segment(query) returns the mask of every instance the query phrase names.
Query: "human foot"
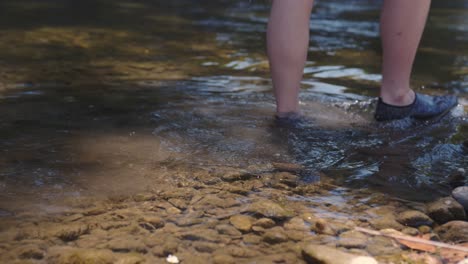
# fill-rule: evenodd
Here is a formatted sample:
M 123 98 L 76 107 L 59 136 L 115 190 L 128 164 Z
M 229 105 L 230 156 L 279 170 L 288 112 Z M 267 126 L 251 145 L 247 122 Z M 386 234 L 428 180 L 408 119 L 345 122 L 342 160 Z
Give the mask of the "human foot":
M 378 102 L 375 114 L 375 119 L 378 121 L 386 121 L 402 119 L 409 117 L 417 119 L 428 119 L 446 114 L 450 110 L 457 105 L 458 101 L 457 97 L 449 95 L 443 96 L 432 96 L 416 93 L 414 100 L 411 104 L 404 106 L 393 105 L 385 103 L 380 97 Z

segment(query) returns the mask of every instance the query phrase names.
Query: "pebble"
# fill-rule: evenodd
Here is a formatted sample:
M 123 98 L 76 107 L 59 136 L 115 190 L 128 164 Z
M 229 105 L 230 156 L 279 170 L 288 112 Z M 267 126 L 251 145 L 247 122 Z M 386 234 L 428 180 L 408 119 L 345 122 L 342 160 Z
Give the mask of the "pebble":
M 180 263 L 180 262 L 177 256 L 171 255 L 169 255 L 166 259 L 167 262 L 172 264 L 176 264 Z
M 456 201 L 462 205 L 467 213 L 468 211 L 468 186 L 461 186 L 463 187 L 459 187 L 453 190 L 452 195 Z
M 270 228 L 275 226 L 277 224 L 272 219 L 266 218 L 261 218 L 254 222 L 253 226 L 258 226 L 264 228 Z
M 366 248 L 368 240 L 368 237 L 362 233 L 357 231 L 348 231 L 341 234 L 338 241 L 337 246 L 339 246 L 350 249 L 351 248 L 360 248 L 358 249 Z
M 423 213 L 419 211 L 413 210 L 409 210 L 403 212 L 398 215 L 396 220 L 403 225 L 417 228 L 418 227 L 422 225 L 432 226 L 434 222 L 430 217 Z
M 459 243 L 468 242 L 468 222 L 462 221 L 452 221 L 436 228 L 435 231 L 441 238 L 445 241 L 456 243 Z
M 357 256 L 352 254 L 346 253 L 331 247 L 327 246 L 311 244 L 306 246 L 302 249 L 302 253 L 307 263 L 313 264 L 317 263 L 326 264 L 379 264 L 374 258 L 365 256 Z
M 442 198 L 438 200 L 427 205 L 427 212 L 429 216 L 433 219 L 439 224 L 444 224 L 451 221 L 458 220 L 466 220 L 466 214 L 463 206 L 451 197 L 445 197 L 447 198 Z
M 229 220 L 232 225 L 240 231 L 245 233 L 250 231 L 252 227 L 253 221 L 252 217 L 244 215 L 237 215 L 230 217 L 230 219 Z
M 268 218 L 280 220 L 289 218 L 293 216 L 293 213 L 283 208 L 283 207 L 276 203 L 272 202 L 268 200 L 262 200 L 253 203 L 244 210 L 245 212 L 266 217 Z
M 268 243 L 270 244 L 274 244 L 286 242 L 288 241 L 288 237 L 282 227 L 275 227 L 266 231 L 264 235 L 263 236 L 263 240 Z

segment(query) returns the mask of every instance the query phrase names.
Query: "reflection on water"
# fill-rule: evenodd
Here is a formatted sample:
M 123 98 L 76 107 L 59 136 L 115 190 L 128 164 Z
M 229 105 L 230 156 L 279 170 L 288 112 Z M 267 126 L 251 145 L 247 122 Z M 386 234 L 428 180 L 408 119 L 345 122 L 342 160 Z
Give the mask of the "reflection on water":
M 187 164 L 206 169 L 215 166 L 246 167 L 256 165 L 266 166 L 274 162 L 292 162 L 304 165 L 303 180 L 319 180 L 321 175 L 328 175 L 340 185 L 356 188 L 371 188 L 410 199 L 426 200 L 451 191 L 450 176 L 459 169 L 468 167 L 467 150 L 462 144 L 466 139 L 468 125 L 462 109 L 467 107 L 468 75 L 468 8 L 465 1 L 436 2 L 415 68 L 414 85 L 428 93 L 450 92 L 460 95 L 462 107 L 437 123 L 412 123 L 407 121 L 381 126 L 371 120 L 379 79 L 378 3 L 371 1 L 323 1 L 318 3 L 311 25 L 313 32 L 301 99 L 303 110 L 308 119 L 300 129 L 277 128 L 272 117 L 274 106 L 264 49 L 264 36 L 268 6 L 265 2 L 205 1 L 196 5 L 190 1 L 49 1 L 0 1 L 0 148 L 0 175 L 1 207 L 10 210 L 38 202 L 54 202 L 59 197 L 97 194 L 129 193 L 149 189 L 162 189 L 179 180 L 176 170 L 163 164 Z

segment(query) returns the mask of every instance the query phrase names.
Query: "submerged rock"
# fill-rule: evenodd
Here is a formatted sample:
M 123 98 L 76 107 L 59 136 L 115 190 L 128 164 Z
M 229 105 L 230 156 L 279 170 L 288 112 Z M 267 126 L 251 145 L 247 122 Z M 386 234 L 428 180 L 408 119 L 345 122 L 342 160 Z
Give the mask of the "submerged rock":
M 302 251 L 303 256 L 307 263 L 314 264 L 318 263 L 323 264 L 379 264 L 374 258 L 370 257 L 362 256 L 358 256 L 343 252 L 331 247 L 320 245 L 311 244 L 304 247 Z
M 368 238 L 367 236 L 360 232 L 356 231 L 349 231 L 342 233 L 339 237 L 339 239 L 337 245 L 346 248 L 364 248 L 367 246 Z
M 468 242 L 468 222 L 462 221 L 451 221 L 441 226 L 436 228 L 435 231 L 442 239 L 443 240 L 448 242 L 459 243 Z
M 423 213 L 419 211 L 413 210 L 409 210 L 401 213 L 397 216 L 397 221 L 405 226 L 416 227 L 416 228 L 423 225 L 432 226 L 434 222 L 430 217 Z
M 456 201 L 462 205 L 467 213 L 468 211 L 468 186 L 461 186 L 463 187 L 459 187 L 454 190 L 453 189 L 452 195 Z
M 252 227 L 252 223 L 253 221 L 252 217 L 251 217 L 244 215 L 237 215 L 230 217 L 230 219 L 229 220 L 232 225 L 240 231 L 245 233 L 250 231 Z
M 450 221 L 459 220 L 465 220 L 466 216 L 465 211 L 462 205 L 457 202 L 456 200 L 451 197 L 445 197 L 447 198 L 442 198 L 427 205 L 427 212 L 430 217 L 440 224 L 444 224 Z
M 246 208 L 244 211 L 251 214 L 263 216 L 268 218 L 277 219 L 284 219 L 289 218 L 293 216 L 293 213 L 285 209 L 281 206 L 280 205 L 270 201 L 266 200 L 260 200 L 262 201 L 255 202 Z
M 268 243 L 273 244 L 281 243 L 286 242 L 288 241 L 288 237 L 282 227 L 275 227 L 266 231 L 264 235 L 263 236 L 263 240 Z

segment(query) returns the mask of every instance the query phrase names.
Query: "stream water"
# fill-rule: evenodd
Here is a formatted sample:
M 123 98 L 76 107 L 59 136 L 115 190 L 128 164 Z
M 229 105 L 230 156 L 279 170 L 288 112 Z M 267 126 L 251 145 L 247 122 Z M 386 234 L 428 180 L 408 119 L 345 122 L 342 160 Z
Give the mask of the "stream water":
M 303 183 L 314 183 L 325 178 L 340 187 L 377 192 L 412 201 L 428 201 L 449 194 L 457 180 L 453 177 L 468 167 L 468 124 L 465 113 L 468 103 L 468 1 L 434 1 L 427 27 L 415 64 L 413 86 L 418 91 L 431 94 L 448 93 L 459 95 L 461 105 L 438 122 L 412 122 L 408 120 L 381 125 L 372 120 L 380 78 L 379 1 L 317 1 L 311 23 L 310 49 L 300 98 L 303 111 L 308 120 L 302 127 L 294 129 L 279 128 L 273 120 L 274 104 L 264 45 L 269 1 L 141 1 L 71 0 L 15 1 L 1 0 L 0 9 L 0 217 L 37 209 L 46 213 L 66 210 L 62 203 L 66 199 L 92 196 L 104 198 L 116 194 L 130 195 L 147 190 L 165 190 L 198 180 L 189 173 L 181 173 L 181 168 L 211 171 L 221 167 L 237 168 L 270 167 L 273 162 L 301 164 L 304 168 L 299 176 Z M 328 198 L 343 206 L 346 201 L 337 190 Z M 295 197 L 309 202 L 311 197 Z

